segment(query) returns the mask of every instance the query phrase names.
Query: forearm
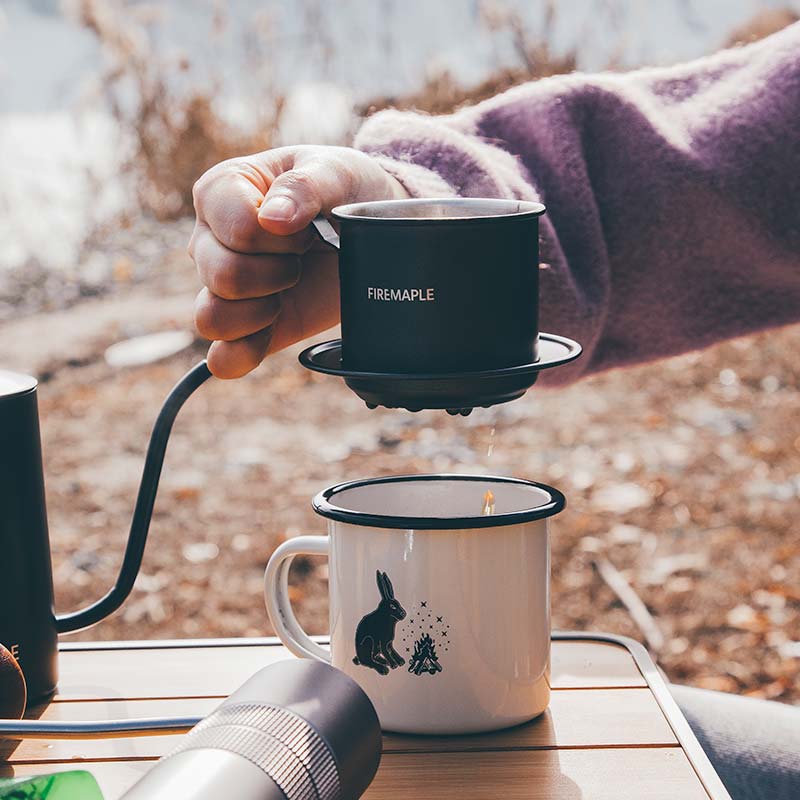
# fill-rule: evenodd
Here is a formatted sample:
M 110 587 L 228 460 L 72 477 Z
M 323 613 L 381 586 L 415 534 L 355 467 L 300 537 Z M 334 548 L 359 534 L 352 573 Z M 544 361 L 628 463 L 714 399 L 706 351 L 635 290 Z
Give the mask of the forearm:
M 558 382 L 603 369 L 680 353 L 725 338 L 800 320 L 800 31 L 799 24 L 767 40 L 674 68 L 645 70 L 621 75 L 566 75 L 529 84 L 445 118 L 386 111 L 366 121 L 355 144 L 378 159 L 414 195 L 500 196 L 542 200 L 549 208 L 542 224 L 541 329 L 572 336 L 583 343 L 587 354 L 570 370 L 554 371 L 551 380 Z

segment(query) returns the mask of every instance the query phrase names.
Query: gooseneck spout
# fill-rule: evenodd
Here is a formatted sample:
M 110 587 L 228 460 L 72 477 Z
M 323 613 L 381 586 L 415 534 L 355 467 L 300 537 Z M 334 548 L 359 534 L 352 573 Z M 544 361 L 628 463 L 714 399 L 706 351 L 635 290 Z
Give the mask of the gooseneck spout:
M 192 368 L 174 387 L 163 404 L 152 430 L 127 543 L 121 568 L 115 584 L 107 594 L 95 603 L 79 611 L 57 616 L 56 620 L 58 633 L 70 632 L 88 627 L 100 621 L 118 609 L 130 594 L 139 571 L 145 547 L 167 444 L 175 418 L 186 401 L 211 375 L 205 359 Z

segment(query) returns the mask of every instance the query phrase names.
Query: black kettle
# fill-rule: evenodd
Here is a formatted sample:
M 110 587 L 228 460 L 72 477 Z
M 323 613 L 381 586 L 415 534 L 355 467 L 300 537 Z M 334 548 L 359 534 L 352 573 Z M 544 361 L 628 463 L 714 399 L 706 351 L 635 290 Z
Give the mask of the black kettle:
M 56 616 L 53 606 L 53 588 L 38 415 L 36 379 L 26 375 L 0 370 L 0 563 L 3 567 L 0 582 L 0 642 L 17 658 L 27 682 L 29 702 L 38 702 L 53 693 L 57 684 L 57 634 L 83 629 L 102 620 L 120 607 L 130 593 L 140 568 L 168 439 L 176 415 L 187 399 L 211 374 L 204 360 L 191 369 L 172 390 L 162 407 L 152 431 L 121 569 L 115 585 L 105 596 L 83 610 Z

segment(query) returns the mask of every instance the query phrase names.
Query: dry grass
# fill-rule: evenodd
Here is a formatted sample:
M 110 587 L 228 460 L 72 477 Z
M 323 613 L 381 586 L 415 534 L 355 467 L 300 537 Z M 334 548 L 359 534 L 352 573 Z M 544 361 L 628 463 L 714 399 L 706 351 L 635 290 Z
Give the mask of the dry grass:
M 475 86 L 464 87 L 447 70 L 431 76 L 419 91 L 406 96 L 376 98 L 359 109 L 364 116 L 385 108 L 414 109 L 434 114 L 449 113 L 462 106 L 477 103 L 519 84 L 557 74 L 567 73 L 576 70 L 577 54 L 575 50 L 560 55 L 554 53 L 548 42 L 552 40 L 557 17 L 556 3 L 551 1 L 545 4 L 540 33 L 533 35 L 519 13 L 496 3 L 482 2 L 481 13 L 483 23 L 490 34 L 506 32 L 510 35 L 518 65 L 500 70 Z
M 744 25 L 732 31 L 726 39 L 725 48 L 748 43 L 762 39 L 800 20 L 800 16 L 794 10 L 787 8 L 773 8 L 759 11 Z
M 224 121 L 217 108 L 219 90 L 213 86 L 183 94 L 174 88 L 191 65 L 186 58 L 165 58 L 153 42 L 159 23 L 158 7 L 143 6 L 123 0 L 72 0 L 69 7 L 73 16 L 101 42 L 108 62 L 98 81 L 99 91 L 132 148 L 121 169 L 132 177 L 139 207 L 159 219 L 174 219 L 192 212 L 191 186 L 200 174 L 220 160 L 273 147 L 285 100 L 280 93 L 271 92 L 257 103 L 259 117 L 250 127 L 255 133 L 245 133 Z M 388 106 L 414 108 L 433 113 L 446 113 L 464 104 L 476 102 L 525 81 L 573 70 L 576 63 L 575 52 L 556 56 L 548 44 L 556 19 L 556 5 L 552 2 L 546 6 L 541 33 L 533 37 L 518 14 L 495 4 L 484 3 L 481 15 L 488 34 L 510 32 L 519 65 L 502 70 L 477 86 L 463 87 L 447 72 L 431 77 L 419 91 L 403 97 L 379 97 L 355 110 L 359 117 Z M 264 54 L 249 40 L 242 45 L 251 53 L 254 70 L 259 69 Z M 225 26 L 225 9 L 218 6 L 208 35 Z M 260 36 L 257 25 L 250 38 Z
M 192 212 L 191 188 L 199 175 L 214 164 L 231 157 L 272 147 L 282 107 L 282 98 L 276 95 L 259 105 L 259 117 L 252 126 L 253 133 L 246 134 L 225 122 L 216 108 L 217 92 L 214 87 L 182 95 L 173 88 L 179 82 L 174 78 L 192 66 L 186 58 L 169 59 L 160 54 L 153 41 L 153 33 L 159 18 L 152 8 L 117 0 L 73 0 L 71 10 L 76 19 L 99 39 L 107 57 L 108 65 L 99 77 L 99 86 L 107 105 L 132 147 L 122 169 L 133 176 L 140 208 L 160 219 L 173 219 Z M 222 25 L 220 9 L 212 22 L 212 29 Z
M 218 110 L 219 89 L 213 85 L 184 94 L 175 90 L 179 76 L 192 68 L 187 58 L 167 58 L 156 48 L 154 35 L 160 22 L 158 5 L 144 6 L 125 0 L 71 0 L 69 7 L 73 16 L 99 39 L 109 62 L 99 79 L 99 89 L 132 148 L 121 169 L 132 176 L 139 207 L 159 219 L 175 219 L 192 212 L 191 188 L 198 175 L 221 160 L 274 146 L 285 99 L 280 93 L 269 91 L 254 106 L 258 115 L 247 134 L 225 122 Z M 488 36 L 505 35 L 512 41 L 517 65 L 500 70 L 475 86 L 464 86 L 446 71 L 432 75 L 418 91 L 402 96 L 377 97 L 354 110 L 359 117 L 389 107 L 441 114 L 486 99 L 521 83 L 575 70 L 577 61 L 577 50 L 559 54 L 551 48 L 558 16 L 558 4 L 553 0 L 545 3 L 537 33 L 532 33 L 520 14 L 497 1 L 483 0 L 480 17 Z M 751 21 L 730 34 L 726 46 L 760 39 L 799 19 L 790 9 L 771 9 L 757 13 Z M 249 54 L 253 74 L 264 75 L 264 49 L 258 42 L 267 37 L 267 30 L 256 22 L 242 46 Z M 225 5 L 217 4 L 208 35 L 213 39 L 227 24 Z

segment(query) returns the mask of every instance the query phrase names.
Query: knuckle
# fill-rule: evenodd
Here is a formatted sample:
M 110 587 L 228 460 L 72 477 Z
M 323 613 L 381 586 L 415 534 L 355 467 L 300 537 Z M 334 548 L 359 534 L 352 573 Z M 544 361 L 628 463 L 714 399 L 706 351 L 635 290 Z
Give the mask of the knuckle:
M 312 177 L 307 173 L 300 171 L 293 170 L 285 173 L 283 182 L 285 187 L 291 191 L 297 192 L 303 196 L 316 196 L 318 191 L 317 185 Z
M 229 300 L 241 299 L 245 293 L 245 277 L 243 271 L 238 264 L 235 256 L 223 256 L 220 261 L 209 274 L 208 287 L 213 294 L 221 298 Z
M 209 293 L 201 293 L 195 308 L 195 326 L 199 334 L 209 340 L 219 339 L 224 333 L 224 302 Z
M 200 209 L 202 199 L 207 181 L 206 177 L 207 173 L 205 173 L 193 183 L 192 190 L 192 197 L 194 208 L 197 213 Z
M 227 218 L 222 238 L 222 244 L 235 251 L 246 252 L 253 248 L 258 236 L 258 224 L 254 214 L 250 213 L 250 209 L 247 209 L 247 213 L 243 210 L 231 213 Z
M 265 192 L 267 188 L 265 181 L 265 177 L 264 172 L 259 169 L 247 158 L 238 158 L 232 160 L 231 164 L 238 174 L 247 180 L 260 191 Z M 266 172 L 270 173 L 268 167 Z
M 343 185 L 347 194 L 352 194 L 354 190 L 354 183 L 356 182 L 359 172 L 348 159 L 338 154 L 335 154 L 329 157 L 329 166 L 331 170 L 336 177 L 337 182 Z
M 203 203 L 210 186 L 219 172 L 219 164 L 205 171 L 195 182 L 192 187 L 192 197 L 195 210 L 199 215 L 202 211 Z

